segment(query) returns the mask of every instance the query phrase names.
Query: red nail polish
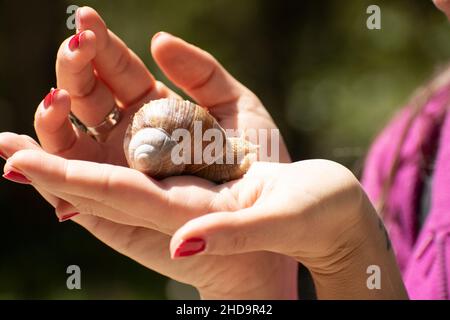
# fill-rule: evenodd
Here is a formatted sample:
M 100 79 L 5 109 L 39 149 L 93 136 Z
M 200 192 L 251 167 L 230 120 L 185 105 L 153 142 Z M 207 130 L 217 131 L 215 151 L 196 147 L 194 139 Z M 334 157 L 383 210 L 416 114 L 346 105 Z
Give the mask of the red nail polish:
M 70 50 L 73 51 L 80 47 L 80 34 L 81 36 L 82 32 L 76 34 L 70 39 L 70 40 L 68 44 Z
M 4 178 L 11 181 L 22 184 L 29 184 L 32 182 L 28 179 L 22 174 L 21 173 L 10 170 L 11 171 L 8 171 L 4 174 L 3 175 Z
M 76 213 L 72 213 L 70 214 L 64 215 L 59 218 L 59 222 L 63 222 L 66 221 L 79 214 L 77 211 Z
M 55 95 L 59 90 L 60 89 L 53 89 L 53 87 L 44 99 L 44 108 L 46 109 L 52 104 L 53 100 L 53 99 Z
M 189 238 L 191 239 L 183 240 L 182 242 L 178 247 L 175 252 L 174 254 L 174 258 L 190 256 L 194 255 L 201 252 L 205 249 L 206 245 L 206 242 L 201 238 Z
M 48 108 L 51 105 L 52 101 L 52 92 L 48 93 L 44 99 L 43 106 L 44 104 L 44 108 Z

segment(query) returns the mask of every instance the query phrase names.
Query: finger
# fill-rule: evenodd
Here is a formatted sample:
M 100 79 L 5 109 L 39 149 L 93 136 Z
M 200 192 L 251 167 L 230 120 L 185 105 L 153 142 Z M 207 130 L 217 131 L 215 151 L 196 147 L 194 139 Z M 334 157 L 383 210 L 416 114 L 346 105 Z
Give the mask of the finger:
M 41 150 L 41 148 L 35 140 L 28 136 L 15 134 L 15 133 L 4 132 L 0 134 L 0 156 L 6 160 L 12 156 L 12 155 L 21 150 Z M 53 206 L 57 206 L 60 200 L 56 197 L 42 188 L 35 188 L 43 197 L 43 198 Z M 8 172 L 10 169 L 6 163 L 3 171 Z
M 233 212 L 222 212 L 209 214 L 199 217 L 188 222 L 175 232 L 171 240 L 170 249 L 172 258 L 178 258 L 190 256 L 198 254 L 219 255 L 229 255 L 266 250 L 286 254 L 285 250 L 285 243 L 291 243 L 292 232 L 296 233 L 293 227 L 293 223 L 281 216 L 279 217 L 274 214 L 268 215 L 260 207 L 251 207 L 245 209 Z
M 40 151 L 42 150 L 38 143 L 28 136 L 24 135 L 18 135 L 14 133 L 5 132 L 0 134 L 0 153 L 6 161 L 7 159 L 20 150 L 33 150 Z M 64 220 L 64 217 L 76 212 L 78 212 L 76 208 L 67 201 L 56 192 L 51 192 L 41 187 L 34 185 L 37 191 L 42 195 L 44 199 L 57 209 L 57 214 L 60 220 Z M 7 162 L 4 167 L 4 173 L 15 169 L 17 168 L 12 167 L 10 163 Z M 81 201 L 72 201 L 72 203 L 81 203 Z M 70 200 L 74 199 L 68 198 Z
M 142 173 L 132 169 L 123 167 L 84 161 L 68 160 L 42 152 L 20 151 L 8 160 L 9 164 L 24 175 L 35 184 L 50 190 L 58 190 L 65 193 L 94 200 L 153 223 L 159 231 L 167 233 L 172 232 L 188 219 L 196 215 L 206 213 L 210 208 L 211 199 L 215 196 L 215 192 L 204 187 L 201 182 L 211 185 L 210 183 L 201 179 L 190 178 L 191 184 L 187 184 L 180 178 L 181 187 L 172 184 L 170 193 L 161 188 L 161 184 L 149 178 Z M 180 196 L 184 193 L 184 198 Z M 167 219 L 168 215 L 172 219 Z
M 449 19 L 450 19 L 450 1 L 448 0 L 433 0 L 434 3 L 438 8 L 439 9 L 446 14 Z
M 91 30 L 86 30 L 65 40 L 60 46 L 57 57 L 56 66 L 57 84 L 58 88 L 67 90 L 70 94 L 73 100 L 72 108 L 73 112 L 82 122 L 88 126 L 95 126 L 102 122 L 105 115 L 109 113 L 113 107 L 115 103 L 114 97 L 111 91 L 95 74 L 92 62 L 97 52 L 97 41 L 96 36 Z
M 158 257 L 153 256 L 150 260 L 154 260 L 164 255 L 169 258 L 168 252 L 164 252 L 159 248 L 168 248 L 169 236 L 156 231 L 143 228 L 120 224 L 103 218 L 91 215 L 80 215 L 72 218 L 72 220 L 81 225 L 102 241 L 116 250 L 124 254 L 133 258 L 139 257 L 143 250 L 146 242 L 147 242 L 147 248 L 153 248 L 150 250 L 146 250 L 145 257 L 146 259 L 150 255 L 162 255 Z
M 39 145 L 35 140 L 30 137 L 26 135 L 20 135 L 15 133 L 7 132 L 0 132 L 0 152 L 3 158 L 7 159 L 15 153 L 20 150 L 26 149 L 37 150 L 41 149 Z
M 208 265 L 205 263 L 200 264 L 194 259 L 185 260 L 178 263 L 173 263 L 170 258 L 169 253 L 169 245 L 170 237 L 162 233 L 144 228 L 125 225 L 115 223 L 106 219 L 88 215 L 80 215 L 73 218 L 74 221 L 82 226 L 100 240 L 115 250 L 134 260 L 150 269 L 174 279 L 188 281 L 190 277 L 182 270 L 189 270 L 195 267 L 201 272 L 201 268 L 205 266 L 205 273 Z
M 97 12 L 93 9 L 89 7 L 82 7 L 77 10 L 76 14 L 77 22 L 77 26 L 80 31 L 87 30 L 91 30 L 95 33 L 97 41 L 97 51 L 93 61 L 97 72 L 102 80 L 111 88 L 115 95 L 122 103 L 125 107 L 134 104 L 138 101 L 144 99 L 152 93 L 154 98 L 159 97 L 159 92 L 153 92 L 155 88 L 155 80 L 141 60 L 137 57 L 135 53 L 128 48 L 125 43 L 107 28 L 105 23 Z
M 192 97 L 200 104 L 206 107 L 211 107 L 230 103 L 235 101 L 248 90 L 228 73 L 210 54 L 186 42 L 181 39 L 164 32 L 160 32 L 153 37 L 151 45 L 151 52 L 156 62 L 168 78 Z
M 65 90 L 53 89 L 39 105 L 35 114 L 34 124 L 38 138 L 40 141 L 43 148 L 50 153 L 59 154 L 71 148 L 76 143 L 77 135 L 68 117 L 71 109 L 69 94 Z
M 63 193 L 57 190 L 49 190 L 55 196 L 62 200 L 55 208 L 56 210 L 56 214 L 61 222 L 67 220 L 66 217 L 71 217 L 75 214 L 82 214 L 96 216 L 106 218 L 111 221 L 116 223 L 133 226 L 143 227 L 151 229 L 156 229 L 156 226 L 147 220 L 135 217 L 124 212 L 113 208 L 107 205 L 94 200 L 69 194 Z
M 100 150 L 101 146 L 85 133 L 80 131 L 74 127 L 69 119 L 69 114 L 71 110 L 71 99 L 67 91 L 61 89 L 57 89 L 51 91 L 41 103 L 38 107 L 35 116 L 34 126 L 39 140 L 43 149 L 50 153 L 59 155 L 68 158 L 72 158 L 72 155 L 76 154 L 78 159 L 95 159 L 99 158 Z

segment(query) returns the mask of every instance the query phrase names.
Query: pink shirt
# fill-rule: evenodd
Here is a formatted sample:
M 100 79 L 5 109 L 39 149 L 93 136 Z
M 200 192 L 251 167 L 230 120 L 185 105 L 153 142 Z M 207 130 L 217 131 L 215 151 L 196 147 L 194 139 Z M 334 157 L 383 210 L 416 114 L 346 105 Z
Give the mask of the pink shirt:
M 387 217 L 385 223 L 391 239 L 393 248 L 406 285 L 407 290 L 411 299 L 450 299 L 450 293 L 450 129 L 450 112 L 444 113 L 450 101 L 450 88 L 443 88 L 432 97 L 416 119 L 408 131 L 407 137 L 402 146 L 400 156 L 400 164 L 392 185 L 387 201 Z M 380 196 L 384 182 L 389 172 L 400 137 L 407 123 L 412 111 L 410 107 L 406 107 L 393 120 L 376 140 L 368 155 L 362 181 L 363 185 L 371 200 L 376 203 Z M 442 124 L 440 131 L 436 159 L 431 190 L 431 202 L 430 211 L 423 227 L 419 230 L 418 224 L 420 196 L 422 188 L 421 177 L 421 150 L 434 139 L 431 133 L 440 120 Z

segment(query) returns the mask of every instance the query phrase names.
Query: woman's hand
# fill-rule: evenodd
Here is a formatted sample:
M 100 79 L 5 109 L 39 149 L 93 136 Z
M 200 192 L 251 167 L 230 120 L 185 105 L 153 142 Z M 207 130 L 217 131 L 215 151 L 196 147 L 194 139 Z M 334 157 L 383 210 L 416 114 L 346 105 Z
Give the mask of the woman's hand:
M 301 262 L 312 271 L 319 298 L 402 298 L 406 296 L 396 264 L 383 229 L 376 214 L 353 175 L 340 165 L 328 161 L 314 160 L 291 164 L 255 163 L 242 179 L 218 186 L 196 177 L 174 177 L 157 182 L 134 170 L 117 166 L 81 161 L 68 160 L 39 151 L 24 150 L 15 153 L 7 162 L 5 169 L 22 173 L 36 188 L 47 190 L 61 200 L 56 205 L 58 212 L 82 212 L 73 219 L 111 247 L 152 269 L 173 278 L 197 286 L 203 298 L 264 298 L 291 297 L 295 294 L 289 285 L 292 269 L 281 254 L 292 257 Z M 381 290 L 371 290 L 366 286 L 368 265 L 378 265 L 381 271 Z M 194 256 L 172 262 L 170 258 L 178 258 Z
M 204 298 L 296 298 L 296 264 L 293 259 L 270 251 L 279 251 L 305 263 L 315 273 L 318 290 L 323 298 L 322 289 L 327 277 L 317 277 L 321 270 L 329 270 L 330 280 L 346 278 L 333 276 L 340 271 L 339 263 L 332 263 L 332 254 L 321 259 L 317 249 L 323 249 L 330 233 L 318 223 L 324 210 L 306 210 L 314 198 L 309 192 L 313 185 L 301 184 L 300 193 L 286 195 L 280 190 L 294 191 L 304 177 L 299 175 L 294 179 L 294 166 L 271 165 L 266 169 L 257 164 L 244 179 L 220 186 L 192 177 L 176 177 L 157 182 L 133 170 L 122 167 L 126 165 L 122 149 L 122 141 L 128 118 L 140 107 L 143 101 L 177 95 L 152 77 L 141 61 L 108 29 L 95 11 L 86 7 L 78 11 L 78 26 L 82 33 L 65 41 L 59 50 L 57 64 L 58 88 L 67 89 L 53 91 L 36 111 L 35 127 L 43 149 L 58 156 L 49 155 L 29 138 L 12 134 L 0 134 L 0 148 L 9 160 L 4 171 L 14 170 L 23 173 L 38 191 L 55 207 L 59 217 L 66 217 L 78 211 L 82 214 L 72 218 L 110 246 L 150 268 L 183 282 L 196 286 Z M 151 50 L 156 62 L 170 79 L 200 104 L 207 107 L 224 128 L 248 129 L 276 128 L 272 120 L 258 99 L 224 70 L 208 53 L 163 32 L 154 37 Z M 123 113 L 123 120 L 114 129 L 105 142 L 99 143 L 72 126 L 67 117 L 71 111 L 88 126 L 96 126 L 114 106 L 116 100 Z M 171 246 L 172 256 L 186 256 L 186 250 L 179 249 L 182 236 L 198 234 L 206 240 L 205 255 L 172 262 L 169 253 L 170 236 L 187 221 L 205 215 L 205 227 L 216 226 L 203 230 L 193 220 L 176 233 Z M 255 230 L 256 239 L 266 232 L 267 227 L 251 229 L 251 225 L 261 226 L 270 221 L 281 221 L 289 216 L 302 218 L 278 223 L 277 233 L 283 233 L 289 250 L 280 250 L 261 241 L 259 252 L 241 242 L 253 235 L 250 231 Z M 304 242 L 306 252 L 304 256 L 294 233 L 289 238 L 281 226 L 299 225 L 308 231 L 314 221 L 318 228 L 312 239 L 324 239 L 311 247 Z M 229 238 L 229 249 L 221 249 L 215 240 L 242 221 L 247 238 Z M 334 202 L 324 188 L 318 198 L 322 204 L 310 207 L 326 209 Z M 211 212 L 239 212 L 251 213 L 233 223 L 223 219 L 224 214 Z M 280 161 L 289 162 L 289 156 L 282 141 L 280 147 Z M 202 248 L 202 241 L 190 242 L 192 253 Z M 221 256 L 227 250 L 231 252 L 252 251 L 231 257 Z M 270 207 L 268 193 L 274 204 L 280 199 L 280 207 Z M 298 203 L 304 206 L 303 211 L 294 212 Z M 396 270 L 388 258 L 388 270 Z M 74 98 L 72 107 L 67 90 Z M 257 212 L 261 213 L 261 219 L 255 219 Z M 216 250 L 219 255 L 208 255 Z M 347 260 L 351 261 L 353 256 L 349 254 Z
M 407 295 L 387 233 L 381 220 L 354 175 L 344 167 L 334 162 L 323 160 L 311 160 L 289 164 L 255 163 L 243 179 L 233 186 L 239 192 L 250 191 L 250 202 L 242 209 L 208 214 L 189 221 L 178 230 L 171 239 L 170 249 L 173 257 L 191 239 L 203 239 L 205 248 L 196 254 L 202 256 L 209 256 L 239 254 L 264 250 L 283 254 L 294 258 L 308 268 L 311 272 L 319 299 L 407 299 Z M 375 275 L 380 281 L 380 288 L 371 288 L 374 266 L 380 273 Z M 252 192 L 247 188 L 251 180 L 257 186 Z
M 35 128 L 42 147 L 47 152 L 69 159 L 77 159 L 123 166 L 127 166 L 122 147 L 124 133 L 131 115 L 147 100 L 178 96 L 162 83 L 154 79 L 142 62 L 118 37 L 108 30 L 99 15 L 92 8 L 84 7 L 77 11 L 78 35 L 65 40 L 58 51 L 56 70 L 58 90 L 52 91 L 38 107 L 35 117 Z M 200 104 L 208 108 L 224 128 L 246 130 L 250 124 L 253 129 L 276 128 L 271 118 L 256 96 L 236 80 L 208 53 L 166 33 L 159 33 L 152 38 L 151 51 L 156 62 L 167 77 Z M 222 289 L 230 293 L 234 290 L 235 295 L 244 297 L 246 293 L 253 297 L 296 298 L 296 262 L 276 254 L 259 253 L 246 256 L 233 269 L 238 269 L 254 263 L 268 266 L 252 274 L 254 280 L 260 275 L 260 279 L 254 281 L 260 292 L 250 294 L 252 286 L 246 287 L 244 292 L 224 285 Z M 114 129 L 105 142 L 99 143 L 72 125 L 66 118 L 71 111 L 87 126 L 96 126 L 111 110 L 116 103 L 122 109 L 122 120 Z M 30 138 L 4 133 L 0 138 L 0 147 L 7 157 L 19 150 L 40 148 Z M 76 201 L 74 206 L 59 196 L 57 191 L 34 185 L 39 191 L 56 209 L 60 219 L 70 217 L 77 206 L 84 202 Z M 103 227 L 101 235 L 113 234 L 118 227 L 125 232 L 144 222 L 134 222 L 120 212 L 111 220 L 99 218 Z M 200 196 L 196 209 L 190 209 L 198 215 L 207 212 L 207 199 Z M 145 264 L 166 274 L 172 274 L 176 271 L 164 272 L 168 256 L 163 264 L 157 259 L 147 259 L 154 261 L 155 265 Z M 286 146 L 280 141 L 280 162 L 290 161 Z M 151 238 L 165 239 L 168 247 L 168 236 L 158 231 L 148 230 Z M 155 246 L 155 252 L 148 252 L 149 256 L 161 254 L 161 246 Z M 161 224 L 156 229 L 168 233 L 170 228 Z M 159 214 L 154 206 L 147 213 Z M 271 290 L 261 290 L 266 283 Z M 94 213 L 95 206 L 87 209 L 90 213 Z M 128 237 L 114 240 L 127 242 Z M 153 227 L 146 221 L 145 227 Z M 179 215 L 186 214 L 184 208 Z M 185 268 L 180 268 L 179 273 L 183 272 Z M 206 181 L 200 183 L 210 186 Z M 72 104 L 68 92 L 73 98 Z M 182 219 L 188 219 L 189 214 Z M 172 264 L 172 268 L 179 268 Z
M 38 108 L 35 119 L 35 128 L 42 147 L 48 152 L 71 159 L 78 159 L 127 166 L 123 150 L 123 137 L 131 115 L 148 100 L 178 96 L 161 82 L 155 80 L 143 63 L 114 33 L 108 30 L 98 13 L 87 6 L 77 9 L 77 24 L 79 33 L 65 40 L 59 48 L 56 64 L 57 88 L 66 90 L 72 98 L 72 105 L 60 100 L 68 99 L 58 90 L 52 91 Z M 224 129 L 272 129 L 276 127 L 270 116 L 256 96 L 236 80 L 208 53 L 170 34 L 161 32 L 154 36 L 151 43 L 151 52 L 156 63 L 170 80 L 200 105 L 207 107 Z M 72 127 L 66 116 L 71 112 L 88 127 L 99 125 L 116 104 L 122 109 L 122 121 L 113 129 L 105 143 L 98 143 L 86 134 Z M 289 162 L 290 158 L 284 143 L 280 140 L 280 162 Z
M 191 219 L 210 212 L 230 210 L 237 210 L 251 204 L 258 191 L 261 182 L 257 179 L 249 179 L 220 186 L 199 178 L 186 176 L 169 178 L 159 182 L 154 180 L 135 170 L 120 166 L 75 160 L 69 160 L 43 152 L 29 137 L 4 132 L 0 137 L 0 148 L 8 159 L 4 172 L 17 172 L 23 174 L 38 191 L 54 206 L 59 217 L 71 216 L 75 213 L 82 213 L 71 218 L 113 249 L 162 274 L 182 282 L 195 286 L 203 298 L 246 299 L 295 299 L 297 295 L 297 262 L 291 258 L 271 252 L 256 252 L 229 257 L 217 256 L 200 257 L 190 260 L 172 261 L 169 246 L 171 236 L 175 230 Z

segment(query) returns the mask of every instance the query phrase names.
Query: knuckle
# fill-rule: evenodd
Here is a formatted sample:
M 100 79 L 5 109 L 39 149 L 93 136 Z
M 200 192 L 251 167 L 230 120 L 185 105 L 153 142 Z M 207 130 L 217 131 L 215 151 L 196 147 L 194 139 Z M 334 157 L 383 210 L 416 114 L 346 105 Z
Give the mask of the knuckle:
M 71 156 L 70 154 L 73 148 L 77 141 L 77 139 L 75 135 L 72 140 L 73 141 L 68 140 L 66 145 L 62 146 L 59 148 L 52 151 L 53 154 L 60 157 L 67 158 Z
M 74 98 L 84 98 L 91 95 L 94 91 L 96 88 L 98 81 L 96 77 L 92 76 L 86 82 L 72 88 L 71 93 Z
M 131 54 L 128 48 L 120 53 L 114 62 L 111 70 L 113 70 L 111 75 L 114 76 L 120 75 L 124 73 L 128 68 L 130 64 L 131 60 Z
M 198 77 L 197 81 L 194 82 L 189 88 L 190 91 L 200 90 L 206 87 L 211 81 L 215 76 L 218 70 L 218 65 L 214 63 L 214 64 L 211 65 L 210 69 L 206 71 L 203 75 L 199 76 Z
M 102 204 L 107 205 L 107 196 L 111 191 L 114 187 L 114 183 L 115 179 L 113 178 L 116 171 L 115 169 L 111 169 L 111 167 L 104 165 L 102 165 L 100 171 L 100 188 L 98 193 L 96 196 L 96 201 Z
M 134 227 L 130 229 L 129 228 L 129 233 L 128 231 L 123 239 L 122 245 L 122 249 L 126 252 L 127 252 L 138 246 L 141 243 L 143 234 L 144 234 L 146 229 L 141 227 Z
M 72 73 L 76 74 L 82 71 L 85 64 L 81 64 L 78 59 L 75 59 L 75 57 L 69 55 L 66 49 L 68 44 L 69 39 L 66 39 L 61 45 L 58 52 L 57 57 L 57 69 L 59 70 L 64 69 L 61 71 L 68 71 Z

